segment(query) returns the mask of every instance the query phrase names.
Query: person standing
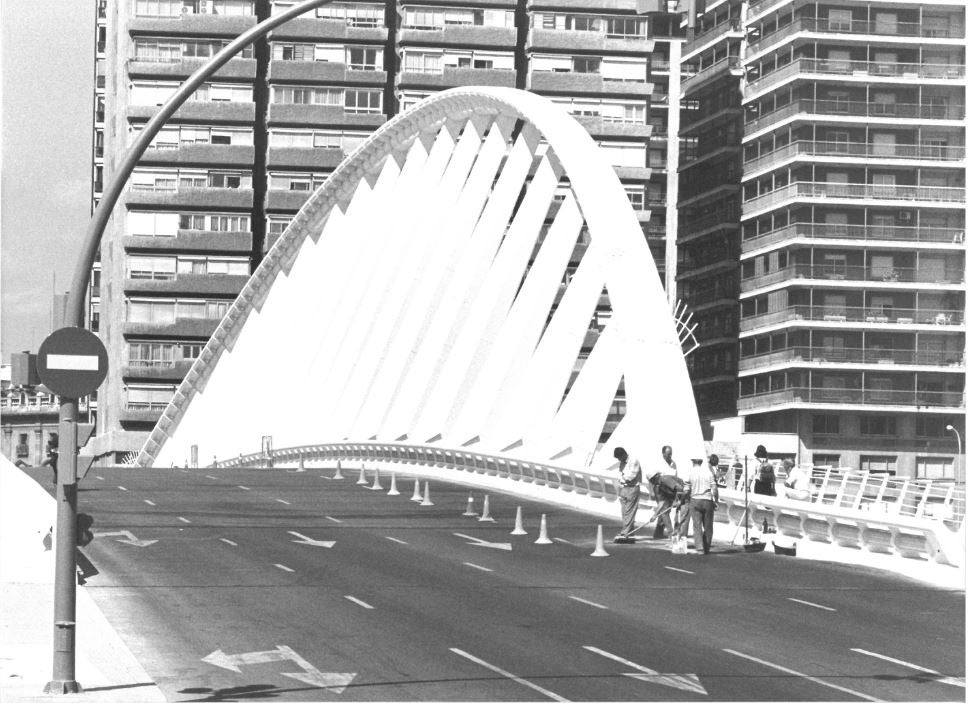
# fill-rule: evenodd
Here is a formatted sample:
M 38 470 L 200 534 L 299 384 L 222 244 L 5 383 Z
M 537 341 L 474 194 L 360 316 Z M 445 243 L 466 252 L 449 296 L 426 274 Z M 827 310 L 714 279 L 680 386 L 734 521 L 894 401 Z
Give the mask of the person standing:
M 616 541 L 629 539 L 635 528 L 635 519 L 638 508 L 641 488 L 640 488 L 642 473 L 640 462 L 629 456 L 628 452 L 622 447 L 616 447 L 612 455 L 619 461 L 620 481 L 619 498 L 622 509 L 622 517 L 623 523 L 620 534 L 615 538 Z
M 713 455 L 710 459 L 709 467 L 704 467 L 702 459 L 693 459 L 693 464 L 686 481 L 686 491 L 689 498 L 689 510 L 693 525 L 694 541 L 694 546 L 697 551 L 701 549 L 703 554 L 708 554 L 711 547 L 714 523 L 714 515 L 718 502 L 718 487 L 716 477 L 716 469 L 712 462 Z
M 758 445 L 754 454 L 754 456 L 759 462 L 754 480 L 752 493 L 761 495 L 776 496 L 775 483 L 775 473 L 772 465 L 768 460 L 768 453 L 764 445 Z

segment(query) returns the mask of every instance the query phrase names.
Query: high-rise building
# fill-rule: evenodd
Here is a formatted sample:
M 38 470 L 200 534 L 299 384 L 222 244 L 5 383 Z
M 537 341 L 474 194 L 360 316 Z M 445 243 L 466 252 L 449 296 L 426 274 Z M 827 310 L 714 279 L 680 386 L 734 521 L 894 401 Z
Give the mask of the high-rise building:
M 708 3 L 683 57 L 696 73 L 684 83 L 685 96 L 699 100 L 684 139 L 696 138 L 681 174 L 682 256 L 695 259 L 695 270 L 679 279 L 733 275 L 729 282 L 709 290 L 725 309 L 739 302 L 737 366 L 720 362 L 719 369 L 738 376 L 736 407 L 747 432 L 795 434 L 801 461 L 928 478 L 955 478 L 957 436 L 965 428 L 965 4 L 959 0 L 902 0 L 885 4 L 846 0 L 729 0 Z M 692 370 L 699 390 L 718 375 L 697 352 Z M 706 237 L 709 243 L 690 254 L 691 242 Z
M 635 0 L 442 0 L 388 3 L 362 0 L 333 2 L 287 23 L 228 62 L 168 121 L 136 168 L 102 241 L 98 328 L 114 363 L 99 394 L 99 433 L 116 461 L 137 450 L 253 269 L 315 189 L 362 140 L 400 110 L 437 91 L 456 86 L 481 85 L 526 88 L 547 96 L 580 118 L 605 151 L 627 189 L 662 271 L 675 233 L 675 186 L 667 187 L 665 169 L 678 158 L 665 145 L 675 141 L 678 92 L 678 23 L 665 20 L 660 35 L 650 40 L 651 17 L 639 14 Z M 236 35 L 295 3 L 260 0 L 107 0 L 99 5 L 99 64 L 104 96 L 96 108 L 105 114 L 95 142 L 95 159 L 103 143 L 103 177 L 108 178 L 132 139 L 184 79 Z M 258 402 L 258 382 L 285 383 L 287 378 L 253 380 L 253 402 Z

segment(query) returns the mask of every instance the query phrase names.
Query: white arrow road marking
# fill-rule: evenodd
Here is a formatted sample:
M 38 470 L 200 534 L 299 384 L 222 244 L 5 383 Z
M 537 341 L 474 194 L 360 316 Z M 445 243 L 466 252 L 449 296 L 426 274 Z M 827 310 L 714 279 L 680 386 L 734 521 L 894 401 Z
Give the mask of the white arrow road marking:
M 464 539 L 471 540 L 473 546 L 479 546 L 498 549 L 507 551 L 511 551 L 512 547 L 511 543 L 505 543 L 489 542 L 484 540 L 459 533 L 453 533 L 454 535 Z
M 807 601 L 794 598 L 787 598 L 787 600 L 799 603 L 816 608 L 834 612 L 836 612 L 836 609 Z
M 630 661 L 621 657 L 592 646 L 583 646 L 586 650 L 614 660 L 642 673 L 627 673 L 623 675 L 640 680 L 671 687 L 697 694 L 708 695 L 704 687 L 700 682 L 697 674 L 662 674 L 656 671 Z
M 870 701 L 880 701 L 880 699 L 855 691 L 791 669 L 730 649 L 722 649 L 726 652 L 744 658 L 785 673 L 804 678 L 818 684 Z
M 241 666 L 245 665 L 290 660 L 302 668 L 302 672 L 291 673 L 287 672 L 280 674 L 298 680 L 311 686 L 328 689 L 336 693 L 342 693 L 355 677 L 357 673 L 322 672 L 287 646 L 278 645 L 275 650 L 243 653 L 230 655 L 219 649 L 203 658 L 201 661 L 242 674 Z
M 290 541 L 299 544 L 304 544 L 317 547 L 332 548 L 336 541 L 327 541 L 315 540 L 294 531 L 288 531 L 288 533 L 300 539 Z
M 121 536 L 125 538 L 117 540 L 115 541 L 139 547 L 146 547 L 156 543 L 159 540 L 143 540 L 135 537 L 130 531 L 122 530 L 123 531 L 103 532 L 96 532 L 94 537 L 114 537 Z
M 575 596 L 569 596 L 570 599 L 601 609 L 609 609 L 607 606 L 588 600 Z
M 851 648 L 851 650 L 859 653 L 878 658 L 910 668 L 919 671 L 938 676 L 938 682 L 965 688 L 966 684 L 965 678 L 943 676 L 937 671 L 884 655 L 858 648 Z
M 449 648 L 452 652 L 520 684 L 538 692 L 556 701 L 563 703 L 568 703 L 568 699 L 560 696 L 534 683 L 521 678 L 505 670 L 500 668 L 464 651 L 457 648 Z

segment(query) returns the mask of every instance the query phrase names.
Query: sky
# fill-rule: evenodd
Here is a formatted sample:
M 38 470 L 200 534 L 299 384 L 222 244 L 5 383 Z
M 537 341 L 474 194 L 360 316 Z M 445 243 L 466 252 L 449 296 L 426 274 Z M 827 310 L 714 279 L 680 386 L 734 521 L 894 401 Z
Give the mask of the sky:
M 54 284 L 61 294 L 68 290 L 90 214 L 95 22 L 95 0 L 0 0 L 0 35 L 2 79 L 0 86 L 0 311 L 0 351 L 5 364 L 11 352 L 37 349 L 50 331 L 50 307 Z

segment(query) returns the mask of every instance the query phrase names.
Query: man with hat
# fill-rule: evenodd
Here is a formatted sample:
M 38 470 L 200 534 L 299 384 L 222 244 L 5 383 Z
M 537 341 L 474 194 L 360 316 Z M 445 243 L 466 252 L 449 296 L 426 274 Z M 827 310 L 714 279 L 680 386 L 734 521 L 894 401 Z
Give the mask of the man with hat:
M 623 524 L 620 533 L 616 536 L 615 541 L 629 541 L 635 529 L 635 519 L 638 508 L 640 496 L 640 488 L 642 472 L 640 462 L 630 456 L 624 447 L 615 447 L 613 455 L 619 462 L 620 477 L 619 498 L 622 509 Z
M 694 535 L 694 545 L 697 552 L 701 549 L 703 554 L 708 554 L 711 548 L 714 520 L 714 512 L 718 503 L 718 489 L 714 466 L 704 467 L 702 458 L 696 458 L 692 460 L 692 465 L 685 485 L 688 498 L 689 512 L 692 520 Z

